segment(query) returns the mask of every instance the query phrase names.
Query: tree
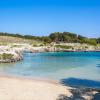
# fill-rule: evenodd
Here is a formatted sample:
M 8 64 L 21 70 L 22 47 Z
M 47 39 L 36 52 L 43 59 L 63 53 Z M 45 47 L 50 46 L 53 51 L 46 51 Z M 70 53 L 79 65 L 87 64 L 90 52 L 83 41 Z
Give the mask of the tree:
M 96 40 L 99 45 L 100 43 L 100 38 L 96 38 L 98 39 Z
M 52 41 L 50 38 L 45 36 L 46 37 L 41 37 L 41 40 L 47 43 L 51 43 Z
M 53 33 L 52 33 L 48 36 L 50 37 L 52 41 L 56 42 L 61 41 L 61 37 L 62 37 L 61 33 L 57 32 Z
M 65 35 L 63 35 L 63 41 L 66 42 L 71 42 L 71 38 L 69 36 Z

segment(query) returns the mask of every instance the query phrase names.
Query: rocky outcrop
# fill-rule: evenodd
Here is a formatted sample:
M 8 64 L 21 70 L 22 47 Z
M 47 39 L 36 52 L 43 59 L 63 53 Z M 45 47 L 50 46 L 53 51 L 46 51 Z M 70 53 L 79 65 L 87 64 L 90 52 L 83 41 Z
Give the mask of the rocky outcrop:
M 32 53 L 41 52 L 52 52 L 56 51 L 55 47 L 46 46 L 48 47 L 45 46 L 43 47 L 32 47 L 25 49 L 27 51 Z
M 0 63 L 6 63 L 15 62 L 19 61 L 23 59 L 22 54 L 17 52 L 9 52 L 5 51 L 7 52 L 0 52 Z

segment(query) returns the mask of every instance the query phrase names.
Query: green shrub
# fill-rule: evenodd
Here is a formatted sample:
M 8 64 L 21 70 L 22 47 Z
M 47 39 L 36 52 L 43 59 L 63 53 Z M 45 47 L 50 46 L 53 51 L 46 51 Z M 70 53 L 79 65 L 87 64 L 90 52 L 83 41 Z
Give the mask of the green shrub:
M 33 47 L 38 47 L 38 45 L 37 44 L 33 44 Z
M 4 53 L 2 54 L 0 54 L 0 59 L 7 60 L 8 59 L 12 59 L 13 55 L 14 54 L 10 54 Z
M 56 45 L 57 48 L 68 49 L 72 49 L 72 46 L 62 45 Z

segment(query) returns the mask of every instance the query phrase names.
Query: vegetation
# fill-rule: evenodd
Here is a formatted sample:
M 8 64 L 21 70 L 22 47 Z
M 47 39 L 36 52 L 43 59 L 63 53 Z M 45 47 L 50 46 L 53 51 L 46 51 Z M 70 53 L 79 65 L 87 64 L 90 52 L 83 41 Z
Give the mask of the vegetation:
M 68 32 L 58 33 L 60 32 L 57 32 L 50 34 L 50 36 L 49 36 L 53 42 L 61 42 L 74 43 L 72 42 L 77 43 L 86 43 L 92 45 L 97 45 L 95 44 L 100 43 L 100 40 L 98 39 L 93 39 L 84 37 L 80 35 L 77 35 L 73 33 Z
M 12 54 L 2 53 L 4 54 L 0 54 L 0 59 L 7 60 L 8 59 L 12 59 L 13 55 Z
M 66 32 L 60 33 L 61 32 L 56 32 L 49 35 L 49 36 L 52 40 L 54 42 L 77 42 L 77 35 L 73 33 Z
M 4 45 L 5 46 L 8 44 L 4 42 L 0 42 L 0 46 Z
M 36 40 L 44 42 L 44 44 L 53 42 L 60 43 L 58 42 L 72 43 L 78 43 L 76 42 L 81 43 L 86 43 L 91 45 L 95 45 L 100 44 L 100 38 L 90 38 L 84 37 L 80 35 L 75 34 L 75 33 L 66 32 L 60 33 L 62 32 L 56 32 L 52 33 L 48 36 L 39 37 L 39 36 L 24 35 L 16 34 L 5 33 L 1 32 L 0 35 L 1 36 L 8 36 L 17 37 L 23 39 Z
M 100 38 L 98 38 L 97 41 L 98 44 L 100 44 Z
M 72 49 L 72 46 L 62 45 L 56 45 L 57 48 L 68 49 Z

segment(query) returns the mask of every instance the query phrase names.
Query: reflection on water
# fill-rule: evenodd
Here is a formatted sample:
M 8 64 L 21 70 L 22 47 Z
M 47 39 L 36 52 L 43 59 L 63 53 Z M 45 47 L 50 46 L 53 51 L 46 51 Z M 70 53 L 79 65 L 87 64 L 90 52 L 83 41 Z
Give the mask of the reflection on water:
M 70 78 L 71 77 L 75 78 L 86 79 L 100 81 L 100 52 L 55 52 L 51 52 L 49 53 L 32 53 L 34 54 L 28 53 L 24 53 L 24 60 L 16 63 L 8 63 L 0 64 L 0 73 L 4 73 L 17 76 L 21 76 L 36 77 L 40 77 L 53 79 L 58 80 L 66 78 Z

